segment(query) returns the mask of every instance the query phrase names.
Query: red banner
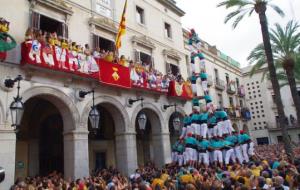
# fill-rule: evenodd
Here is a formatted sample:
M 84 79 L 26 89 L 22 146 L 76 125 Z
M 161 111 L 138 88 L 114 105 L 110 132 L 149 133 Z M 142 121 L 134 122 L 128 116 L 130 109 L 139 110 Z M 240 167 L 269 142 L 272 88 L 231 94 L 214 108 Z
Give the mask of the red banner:
M 70 73 L 85 77 L 97 79 L 99 78 L 99 67 L 95 59 L 91 56 L 87 56 L 82 53 L 68 50 L 57 46 L 47 45 L 41 45 L 38 41 L 35 40 L 31 41 L 22 42 L 21 49 L 22 58 L 21 62 L 22 66 L 27 64 L 58 71 Z
M 131 88 L 130 71 L 128 67 L 125 67 L 121 65 L 108 62 L 104 60 L 98 60 L 98 64 L 100 68 L 100 82 L 106 84 L 114 86 L 116 86 L 124 88 Z
M 0 61 L 4 61 L 6 59 L 7 53 L 8 52 L 0 52 Z
M 193 97 L 192 88 L 191 90 L 191 85 L 188 83 L 179 84 L 179 83 L 175 81 L 171 81 L 169 85 L 169 91 L 168 95 L 170 96 L 183 98 L 184 99 L 192 99 Z

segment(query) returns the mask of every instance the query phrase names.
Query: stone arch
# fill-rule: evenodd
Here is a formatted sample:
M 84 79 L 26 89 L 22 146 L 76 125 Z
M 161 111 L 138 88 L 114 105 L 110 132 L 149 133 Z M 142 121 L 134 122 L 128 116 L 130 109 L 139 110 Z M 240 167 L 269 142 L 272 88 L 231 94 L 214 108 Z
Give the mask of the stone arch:
M 168 126 L 166 121 L 164 120 L 163 115 L 163 114 L 160 109 L 155 106 L 154 104 L 147 102 L 143 102 L 143 106 L 140 105 L 142 104 L 138 104 L 135 108 L 132 114 L 131 122 L 131 126 L 134 127 L 135 127 L 136 119 L 140 111 L 143 110 L 147 116 L 151 124 L 152 128 L 152 130 L 151 128 L 153 134 L 158 134 L 168 130 L 167 127 Z M 152 127 L 154 126 L 160 126 L 158 127 Z M 134 129 L 135 131 L 135 128 Z
M 46 100 L 50 102 L 54 105 L 56 106 L 62 116 L 64 125 L 64 132 L 69 132 L 76 129 L 77 125 L 79 121 L 79 113 L 77 108 L 71 98 L 71 97 L 66 94 L 60 90 L 53 87 L 41 86 L 37 86 L 39 87 L 33 87 L 26 90 L 21 94 L 22 97 L 24 102 L 25 102 L 31 98 L 38 97 Z
M 112 116 L 115 122 L 115 133 L 118 134 L 126 132 L 130 131 L 129 130 L 129 116 L 125 108 L 117 99 L 107 96 L 99 96 L 95 98 L 95 105 L 99 105 L 99 104 L 109 111 L 109 112 Z M 80 122 L 82 126 L 87 126 L 89 113 L 91 109 L 92 104 L 92 100 L 90 100 L 85 106 L 83 110 L 81 120 Z

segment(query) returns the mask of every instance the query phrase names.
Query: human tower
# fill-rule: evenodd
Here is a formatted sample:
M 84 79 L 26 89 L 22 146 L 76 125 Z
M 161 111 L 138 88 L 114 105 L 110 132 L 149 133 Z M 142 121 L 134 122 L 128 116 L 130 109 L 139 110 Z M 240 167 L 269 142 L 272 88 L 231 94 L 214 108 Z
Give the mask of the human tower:
M 208 82 L 208 75 L 206 72 L 205 61 L 205 57 L 201 50 L 201 41 L 194 29 L 193 28 L 190 32 L 188 44 L 191 52 L 191 63 L 192 75 L 190 79 L 194 96 L 192 101 L 193 105 L 192 112 L 189 116 L 185 116 L 183 121 L 184 125 L 180 136 L 177 142 L 172 147 L 172 159 L 173 163 L 182 166 L 200 167 L 201 166 L 207 167 L 210 165 L 217 165 L 222 167 L 229 164 L 238 162 L 242 164 L 249 162 L 249 158 L 254 157 L 254 145 L 249 135 L 241 131 L 239 133 L 233 129 L 232 124 L 226 112 L 221 108 L 216 108 L 212 102 L 212 98 L 209 93 Z M 197 89 L 199 79 L 201 84 L 202 89 Z M 200 101 L 204 99 L 205 103 L 201 105 Z M 201 90 L 203 92 L 199 97 L 198 93 Z M 197 72 L 198 69 L 201 72 Z

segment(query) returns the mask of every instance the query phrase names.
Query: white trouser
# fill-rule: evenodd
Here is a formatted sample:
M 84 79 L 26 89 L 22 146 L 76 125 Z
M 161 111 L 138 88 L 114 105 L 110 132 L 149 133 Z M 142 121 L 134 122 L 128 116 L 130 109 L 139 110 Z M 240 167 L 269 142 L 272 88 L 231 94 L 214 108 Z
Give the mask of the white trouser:
M 180 154 L 178 154 L 177 157 L 177 161 L 179 166 L 182 166 L 184 163 L 184 156 Z
M 187 128 L 185 127 L 183 127 L 181 132 L 180 139 L 184 139 L 186 136 Z
M 198 135 L 200 135 L 200 125 L 196 123 L 192 123 L 191 126 L 191 127 L 194 132 L 193 134 Z
M 208 130 L 207 135 L 209 139 L 213 137 L 214 135 L 214 128 L 208 128 Z
M 243 144 L 242 146 L 241 144 L 242 149 L 242 153 L 245 161 L 248 163 L 249 162 L 248 151 L 248 144 Z
M 199 153 L 198 160 L 199 163 L 204 163 L 205 165 L 209 165 L 209 153 L 207 152 L 205 153 Z
M 254 144 L 255 143 L 251 142 L 249 144 L 248 154 L 251 156 L 254 156 L 255 152 L 254 154 Z
M 207 137 L 207 130 L 208 128 L 206 123 L 202 123 L 204 124 L 201 124 L 200 129 L 200 136 L 202 136 L 205 140 Z
M 236 160 L 235 162 L 234 149 L 232 148 L 228 150 L 226 150 L 225 159 L 225 164 L 228 165 L 230 160 L 231 159 L 235 164 Z
M 214 152 L 213 151 L 208 153 L 209 157 L 209 162 L 212 163 L 213 163 L 214 159 Z
M 172 162 L 177 162 L 178 160 L 177 161 L 178 152 L 172 152 L 171 154 Z
M 191 66 L 192 72 L 196 72 L 195 69 L 195 64 L 191 63 Z
M 237 158 L 240 164 L 242 164 L 244 160 L 243 155 L 242 157 L 241 147 L 240 146 L 236 146 L 234 149 L 235 151 L 235 155 Z
M 186 165 L 189 159 L 188 153 L 186 149 L 183 154 L 183 161 L 184 165 Z
M 231 120 L 228 119 L 223 122 L 224 124 L 224 130 L 226 134 L 230 134 L 231 135 L 234 130 L 232 126 Z
M 206 79 L 205 81 L 201 81 L 201 85 L 204 92 L 207 92 L 208 90 L 208 82 Z
M 190 133 L 194 135 L 195 133 L 195 128 L 193 127 L 190 126 L 192 125 L 188 125 L 187 127 L 186 134 L 189 134 Z
M 205 70 L 205 59 L 201 59 L 203 60 L 200 60 L 200 70 Z
M 214 156 L 213 154 L 214 160 L 214 161 L 218 161 L 219 163 L 223 163 L 222 152 L 221 150 L 214 150 Z
M 197 151 L 196 150 L 192 148 L 186 147 L 186 151 L 188 155 L 188 161 L 197 161 Z
M 197 84 L 192 84 L 192 90 L 193 94 L 196 94 L 197 96 Z
M 214 128 L 214 136 L 217 136 L 222 137 L 223 133 L 223 127 L 224 129 L 223 125 L 223 121 L 219 121 L 215 127 Z

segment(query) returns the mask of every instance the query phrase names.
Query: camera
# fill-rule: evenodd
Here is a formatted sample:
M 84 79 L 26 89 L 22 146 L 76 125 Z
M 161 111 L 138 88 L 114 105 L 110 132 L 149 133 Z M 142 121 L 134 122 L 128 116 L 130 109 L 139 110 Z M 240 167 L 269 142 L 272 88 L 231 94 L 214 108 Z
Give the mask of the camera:
M 4 181 L 5 177 L 5 172 L 4 168 L 0 167 L 0 183 Z

